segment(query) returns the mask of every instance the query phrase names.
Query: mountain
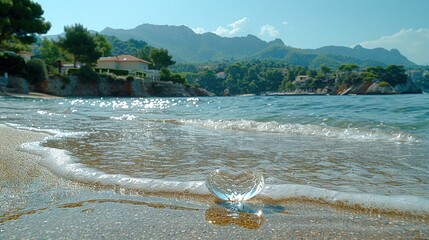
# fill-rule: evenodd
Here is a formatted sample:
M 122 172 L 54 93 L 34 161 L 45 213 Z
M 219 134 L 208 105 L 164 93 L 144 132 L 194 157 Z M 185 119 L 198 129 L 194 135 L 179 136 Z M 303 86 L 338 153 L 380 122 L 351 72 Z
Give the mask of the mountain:
M 316 49 L 315 52 L 321 54 L 330 55 L 334 55 L 347 57 L 351 57 L 362 60 L 367 61 L 375 61 L 384 63 L 385 62 L 392 62 L 398 65 L 411 66 L 415 64 L 410 61 L 400 53 L 397 49 L 393 49 L 389 51 L 383 48 L 367 49 L 357 44 L 354 48 L 341 47 L 335 46 L 329 46 Z
M 133 38 L 137 40 L 141 40 L 146 42 L 150 45 L 159 48 L 165 48 L 174 56 L 174 60 L 181 62 L 193 62 L 228 59 L 241 59 L 249 56 L 256 51 L 260 51 L 266 47 L 267 43 L 252 35 L 249 35 L 245 37 L 225 38 L 212 33 L 196 34 L 189 28 L 185 26 L 175 26 L 143 24 L 133 29 L 128 30 L 107 28 L 100 32 L 101 34 L 114 36 L 124 41 Z
M 408 67 L 413 67 L 417 65 L 410 61 L 397 50 L 394 49 L 389 51 L 382 48 L 370 49 L 366 49 L 358 45 L 353 48 L 334 46 L 329 46 L 316 49 L 300 49 L 287 46 L 279 39 L 269 42 L 264 41 L 253 35 L 248 35 L 244 37 L 235 37 L 231 38 L 221 37 L 213 33 L 196 34 L 193 30 L 185 26 L 156 25 L 148 24 L 144 24 L 132 29 L 119 29 L 105 28 L 100 34 L 114 36 L 124 41 L 131 39 L 142 40 L 155 47 L 167 49 L 176 62 L 202 62 L 222 60 L 276 59 L 284 61 L 291 64 L 307 66 L 317 68 L 321 65 L 332 67 L 337 67 L 342 64 L 356 64 L 362 66 L 372 66 L 377 65 L 384 66 L 392 64 L 401 65 Z

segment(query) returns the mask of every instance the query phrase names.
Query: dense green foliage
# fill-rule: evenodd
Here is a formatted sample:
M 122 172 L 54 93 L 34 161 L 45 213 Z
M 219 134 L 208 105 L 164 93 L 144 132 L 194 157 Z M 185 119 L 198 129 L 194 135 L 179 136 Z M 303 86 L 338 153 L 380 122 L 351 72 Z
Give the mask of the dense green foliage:
M 62 59 L 63 55 L 60 48 L 57 43 L 51 40 L 46 39 L 42 39 L 41 45 L 39 49 L 40 56 L 45 62 L 47 64 L 54 66 L 57 64 L 57 61 Z
M 173 73 L 167 68 L 162 68 L 160 72 L 160 75 L 161 81 L 170 81 L 174 83 L 185 84 L 185 85 L 187 84 L 186 79 L 179 74 L 175 73 Z
M 29 0 L 0 0 L 0 46 L 6 40 L 13 38 L 28 44 L 35 41 L 35 34 L 42 34 L 48 32 L 51 26 L 50 22 L 46 22 L 42 16 L 44 12 L 39 4 Z
M 104 73 L 113 74 L 117 76 L 125 76 L 129 75 L 129 71 L 128 70 L 112 69 L 101 69 L 97 68 L 96 71 L 100 73 Z
M 20 56 L 13 53 L 4 52 L 0 52 L 0 74 L 3 74 L 2 75 L 6 72 L 11 75 L 16 75 L 20 76 L 24 74 L 26 66 L 24 59 Z
M 345 64 L 336 69 L 321 65 L 318 70 L 302 66 L 295 66 L 289 65 L 281 61 L 247 61 L 231 63 L 196 65 L 192 67 L 188 64 L 174 69 L 197 69 L 197 71 L 182 73 L 190 84 L 196 84 L 205 89 L 218 95 L 223 94 L 224 90 L 228 89 L 231 95 L 246 94 L 260 94 L 268 92 L 318 92 L 335 93 L 336 89 L 347 87 L 354 85 L 369 84 L 379 82 L 393 86 L 406 83 L 408 78 L 405 73 L 404 66 L 390 65 L 385 68 L 379 66 L 375 67 L 368 67 L 361 70 L 357 65 L 351 64 Z M 215 74 L 221 72 L 225 72 L 223 76 Z
M 45 62 L 39 59 L 33 59 L 28 62 L 27 65 L 26 79 L 32 84 L 36 84 L 48 78 Z

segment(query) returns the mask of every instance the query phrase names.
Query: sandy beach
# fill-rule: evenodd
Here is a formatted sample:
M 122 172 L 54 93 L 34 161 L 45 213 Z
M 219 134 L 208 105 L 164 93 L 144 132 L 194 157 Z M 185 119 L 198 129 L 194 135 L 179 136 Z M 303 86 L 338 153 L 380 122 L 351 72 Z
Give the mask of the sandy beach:
M 302 239 L 429 239 L 429 219 L 412 216 L 374 213 L 341 208 L 313 202 L 287 202 L 261 206 L 264 212 L 260 215 L 241 213 L 238 217 L 232 218 L 225 209 L 214 202 L 212 198 L 206 199 L 188 199 L 178 196 L 167 197 L 144 195 L 118 189 L 111 189 L 74 182 L 57 177 L 39 164 L 40 157 L 24 152 L 20 147 L 22 143 L 40 140 L 46 135 L 0 125 L 0 239 L 116 239 L 120 238 L 133 239 Z M 252 204 L 259 205 L 256 199 Z

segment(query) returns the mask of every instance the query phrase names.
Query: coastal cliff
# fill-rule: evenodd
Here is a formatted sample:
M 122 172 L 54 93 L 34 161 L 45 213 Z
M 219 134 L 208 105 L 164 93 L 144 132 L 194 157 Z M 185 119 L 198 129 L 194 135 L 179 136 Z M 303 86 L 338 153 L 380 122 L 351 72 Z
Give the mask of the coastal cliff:
M 188 88 L 181 84 L 175 84 L 171 82 L 157 81 L 159 82 L 145 82 L 139 79 L 130 79 L 120 78 L 102 77 L 96 81 L 87 81 L 74 76 L 67 77 L 69 78 L 57 77 L 49 78 L 33 86 L 33 91 L 59 96 L 85 96 L 89 97 L 94 96 L 117 97 L 181 97 L 204 96 L 210 96 L 210 93 L 202 89 Z

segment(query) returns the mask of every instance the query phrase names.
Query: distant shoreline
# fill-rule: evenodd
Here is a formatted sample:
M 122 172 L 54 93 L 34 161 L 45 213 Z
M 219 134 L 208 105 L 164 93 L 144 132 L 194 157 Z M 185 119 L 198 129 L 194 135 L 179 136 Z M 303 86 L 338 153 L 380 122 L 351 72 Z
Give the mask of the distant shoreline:
M 310 93 L 275 93 L 260 95 L 263 96 L 365 96 L 384 95 L 400 95 L 419 94 L 428 94 L 424 92 L 420 92 L 422 93 L 377 93 L 357 94 L 330 94 Z
M 273 97 L 287 97 L 310 96 L 366 96 L 366 95 L 370 96 L 383 95 L 381 96 L 394 95 L 402 95 L 407 94 L 405 95 L 420 94 L 428 94 L 423 92 L 421 93 L 383 93 L 361 94 L 343 94 L 345 95 L 334 94 L 300 93 L 272 93 L 259 95 L 253 94 L 245 94 L 233 96 L 213 96 L 216 97 L 254 97 L 258 96 Z M 6 97 L 27 98 L 31 98 L 52 99 L 63 98 L 65 97 L 52 95 L 36 92 L 30 92 L 29 94 L 9 93 L 0 93 L 0 97 Z M 121 98 L 132 98 L 135 96 L 126 96 L 128 97 L 121 96 Z M 75 97 L 91 97 L 89 96 L 72 96 Z M 214 97 L 212 96 L 199 96 L 202 97 Z M 113 96 L 103 96 L 106 97 L 115 97 Z M 93 96 L 96 97 L 104 97 L 102 96 Z M 72 97 L 71 95 L 66 97 Z

